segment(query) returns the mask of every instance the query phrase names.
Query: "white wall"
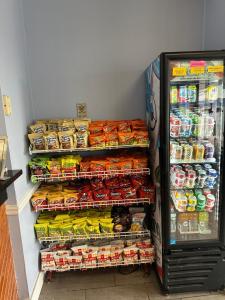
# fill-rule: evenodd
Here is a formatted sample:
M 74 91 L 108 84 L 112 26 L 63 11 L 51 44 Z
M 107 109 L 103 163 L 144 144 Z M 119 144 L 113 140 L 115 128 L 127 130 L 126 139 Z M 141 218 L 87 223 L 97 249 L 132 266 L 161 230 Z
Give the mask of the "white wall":
M 203 1 L 189 0 L 66 0 L 24 0 L 25 20 L 27 35 L 31 74 L 31 81 L 35 118 L 73 117 L 75 112 L 75 103 L 82 100 L 87 103 L 89 116 L 94 119 L 109 118 L 129 118 L 144 117 L 145 104 L 144 99 L 144 85 L 143 72 L 153 58 L 163 51 L 200 50 L 202 45 L 202 27 Z
M 223 0 L 205 0 L 205 11 L 204 22 L 205 26 L 204 31 L 204 49 L 207 50 L 218 50 L 225 49 L 225 1 Z
M 0 134 L 8 134 L 9 142 L 9 148 L 10 160 L 9 158 L 7 168 L 19 169 L 23 169 L 23 175 L 8 190 L 8 199 L 7 204 L 15 205 L 19 203 L 32 186 L 27 175 L 27 163 L 30 158 L 28 154 L 26 138 L 27 125 L 33 120 L 32 113 L 32 108 L 30 98 L 29 78 L 27 65 L 27 52 L 22 4 L 22 0 L 0 0 L 0 41 L 1 45 L 0 50 L 0 83 L 1 93 L 11 96 L 12 102 L 12 115 L 4 118 L 2 106 L 0 102 Z M 39 245 L 35 240 L 33 225 L 35 217 L 31 211 L 29 203 L 23 211 L 21 216 L 8 216 L 14 260 L 20 300 L 27 299 L 32 292 L 39 270 L 38 261 L 39 249 Z

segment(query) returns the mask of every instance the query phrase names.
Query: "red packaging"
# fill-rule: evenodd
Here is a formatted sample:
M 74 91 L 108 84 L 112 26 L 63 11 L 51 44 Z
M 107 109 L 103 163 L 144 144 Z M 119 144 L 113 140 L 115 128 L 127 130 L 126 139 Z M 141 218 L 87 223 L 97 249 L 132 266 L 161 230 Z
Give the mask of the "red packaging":
M 105 138 L 106 146 L 110 147 L 111 146 L 118 146 L 119 142 L 118 140 L 118 136 L 117 132 L 115 133 L 111 132 L 113 133 L 109 133 L 105 134 Z
M 90 161 L 88 160 L 86 161 L 81 161 L 80 164 L 80 172 L 89 172 L 90 170 Z
M 141 186 L 137 192 L 139 198 L 147 198 L 151 200 L 151 203 L 154 203 L 155 201 L 155 190 L 153 186 Z
M 144 144 L 144 145 L 149 143 L 149 141 L 148 132 L 146 131 L 133 131 L 135 140 L 137 144 Z
M 118 165 L 120 170 L 131 170 L 133 165 L 132 160 L 124 160 L 118 163 Z
M 120 185 L 120 188 L 124 188 L 132 186 L 131 185 L 131 184 L 130 180 L 126 177 L 121 177 L 119 181 Z
M 147 179 L 145 176 L 141 175 L 134 175 L 132 176 L 131 177 L 131 183 L 133 187 L 137 189 L 146 183 Z
M 112 133 L 117 133 L 117 124 L 114 122 L 109 122 L 104 126 L 103 127 L 103 132 L 107 134 Z
M 147 129 L 147 127 L 145 121 L 141 120 L 133 120 L 132 119 L 131 124 L 132 131 L 146 131 Z
M 91 147 L 99 147 L 104 148 L 105 146 L 105 135 L 103 134 L 90 134 L 89 137 L 89 143 Z
M 148 158 L 144 156 L 143 157 L 139 157 L 133 158 L 133 169 L 141 169 L 148 168 Z
M 130 122 L 128 121 L 119 121 L 117 124 L 118 131 L 125 133 L 127 133 L 131 132 Z
M 118 177 L 115 177 L 111 178 L 105 179 L 105 184 L 108 189 L 114 189 L 119 187 L 120 185 Z
M 92 162 L 91 160 L 90 167 L 90 171 L 104 171 L 106 166 L 106 162 L 103 160 L 93 160 Z
M 96 201 L 109 200 L 109 190 L 105 188 L 104 188 L 102 189 L 101 189 L 93 191 L 94 196 L 94 200 Z
M 79 201 L 82 202 L 92 202 L 93 200 L 93 198 L 92 191 L 88 190 L 90 191 L 83 191 L 79 193 Z
M 95 190 L 104 188 L 104 184 L 102 180 L 103 179 L 97 178 L 92 178 L 94 179 L 90 179 L 92 180 L 90 181 L 92 189 Z
M 131 187 L 126 187 L 128 188 L 123 188 L 122 191 L 122 195 L 123 199 L 135 199 L 137 198 L 136 193 L 136 189 Z
M 106 171 L 119 170 L 120 170 L 120 166 L 118 162 L 106 162 L 106 163 L 105 167 Z
M 123 199 L 122 190 L 123 189 L 111 189 L 109 193 L 110 199 L 111 200 L 119 200 Z
M 118 132 L 118 137 L 120 146 L 121 145 L 133 145 L 135 141 L 134 134 L 135 133 L 129 132 Z

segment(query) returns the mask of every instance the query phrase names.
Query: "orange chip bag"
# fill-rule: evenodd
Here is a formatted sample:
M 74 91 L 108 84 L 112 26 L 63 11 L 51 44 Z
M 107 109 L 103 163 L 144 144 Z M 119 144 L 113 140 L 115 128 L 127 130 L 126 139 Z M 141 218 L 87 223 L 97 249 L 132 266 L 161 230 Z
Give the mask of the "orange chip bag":
M 117 124 L 118 131 L 126 133 L 131 132 L 130 122 L 128 121 L 119 121 Z
M 147 168 L 148 166 L 148 158 L 144 156 L 143 157 L 139 157 L 133 158 L 133 167 L 134 169 L 138 169 Z
M 117 132 L 111 132 L 113 133 L 109 133 L 105 134 L 105 138 L 106 146 L 118 146 L 118 136 Z
M 125 132 L 118 132 L 118 137 L 120 146 L 121 145 L 133 145 L 135 141 L 134 134 L 131 132 L 123 133 Z
M 149 140 L 148 135 L 148 131 L 136 131 L 132 132 L 134 133 L 135 140 L 137 144 L 148 144 Z
M 105 135 L 101 134 L 102 135 L 98 134 L 100 135 L 96 134 L 97 135 L 90 134 L 89 137 L 89 143 L 91 147 L 99 147 L 104 148 L 105 146 Z
M 90 166 L 90 171 L 104 171 L 106 166 L 106 161 L 102 160 L 96 160 L 94 161 L 95 160 L 91 161 Z

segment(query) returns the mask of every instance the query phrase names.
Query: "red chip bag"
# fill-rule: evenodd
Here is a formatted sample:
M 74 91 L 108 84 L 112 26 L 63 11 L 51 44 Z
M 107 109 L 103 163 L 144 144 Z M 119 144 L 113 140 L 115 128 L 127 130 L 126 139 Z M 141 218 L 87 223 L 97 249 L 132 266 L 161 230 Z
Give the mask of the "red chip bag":
M 84 160 L 86 161 L 81 161 L 80 164 L 80 172 L 89 172 L 90 170 L 90 161 L 88 160 Z
M 131 132 L 130 122 L 128 121 L 119 121 L 117 125 L 118 131 L 122 133 L 127 133 Z
M 137 144 L 148 144 L 149 140 L 148 133 L 147 131 L 133 131 L 135 140 Z
M 79 194 L 79 201 L 82 202 L 92 202 L 93 200 L 92 191 L 88 190 L 90 191 L 81 191 Z
M 106 163 L 105 167 L 106 171 L 119 170 L 120 170 L 120 166 L 119 163 L 115 162 L 106 162 Z
M 123 199 L 122 194 L 122 189 L 118 189 L 119 188 L 115 189 L 111 189 L 109 193 L 110 199 L 113 200 L 119 200 Z
M 122 195 L 123 199 L 136 199 L 137 195 L 136 197 L 136 189 L 131 187 L 126 187 L 128 188 L 123 188 L 122 191 Z
M 92 162 L 91 160 L 90 167 L 90 171 L 104 171 L 106 166 L 106 161 L 102 160 L 93 160 Z
M 142 156 L 134 158 L 133 159 L 133 169 L 139 169 L 148 168 L 148 158 L 145 156 L 140 157 Z
M 90 181 L 92 189 L 95 190 L 104 188 L 104 184 L 102 180 L 103 179 L 98 178 L 94 178 Z
M 103 134 L 90 134 L 89 137 L 89 143 L 91 147 L 99 147 L 104 148 L 105 146 L 105 135 Z
M 105 179 L 105 184 L 107 188 L 112 189 L 118 188 L 120 185 L 119 186 L 119 181 L 118 177 L 115 177 L 111 178 Z
M 146 176 L 140 175 L 135 175 L 131 176 L 131 183 L 133 187 L 137 189 L 138 188 L 145 184 L 147 180 Z
M 131 184 L 130 180 L 126 177 L 121 177 L 119 181 L 120 188 L 124 188 L 132 186 L 131 185 Z
M 93 191 L 94 196 L 94 200 L 97 201 L 101 201 L 105 200 L 103 201 L 109 200 L 109 190 L 105 188 L 101 189 Z
M 155 201 L 155 190 L 153 186 L 141 186 L 138 191 L 137 194 L 138 192 L 138 197 L 141 198 L 147 198 L 151 200 L 151 203 L 154 203 Z

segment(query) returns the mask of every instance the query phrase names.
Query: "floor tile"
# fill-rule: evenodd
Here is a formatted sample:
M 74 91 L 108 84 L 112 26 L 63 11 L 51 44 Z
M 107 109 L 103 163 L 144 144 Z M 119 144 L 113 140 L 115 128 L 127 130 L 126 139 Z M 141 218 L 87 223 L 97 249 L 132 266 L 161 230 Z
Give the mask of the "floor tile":
M 182 300 L 184 299 L 185 300 L 225 300 L 225 295 L 218 294 L 214 294 L 214 295 L 203 296 L 197 297 L 186 298 L 182 298 Z
M 41 293 L 39 300 L 85 300 L 85 292 L 84 290 L 76 291 L 67 291 L 64 289 L 60 290 L 56 290 L 50 289 L 48 293 Z
M 104 288 L 92 290 L 86 290 L 85 293 L 86 296 L 85 300 L 137 300 L 148 300 L 148 298 L 147 294 L 145 290 L 145 286 L 142 284 L 143 285 L 138 284 L 140 285 L 127 285 L 119 286 L 108 288 Z
M 152 282 L 154 275 L 150 274 L 146 274 L 143 270 L 138 270 L 128 275 L 124 275 L 118 272 L 115 272 L 114 277 L 115 281 L 115 285 L 127 285 L 138 284 L 142 284 L 145 282 Z
M 54 289 L 59 290 L 63 288 L 70 291 L 71 290 L 77 290 L 88 289 L 106 287 L 111 287 L 115 285 L 114 282 L 114 272 L 110 272 L 107 270 L 102 270 L 100 273 L 100 271 L 70 272 L 58 273 L 54 274 L 54 276 L 52 280 L 53 281 L 46 284 L 48 285 L 43 288 L 51 289 L 50 288 Z

